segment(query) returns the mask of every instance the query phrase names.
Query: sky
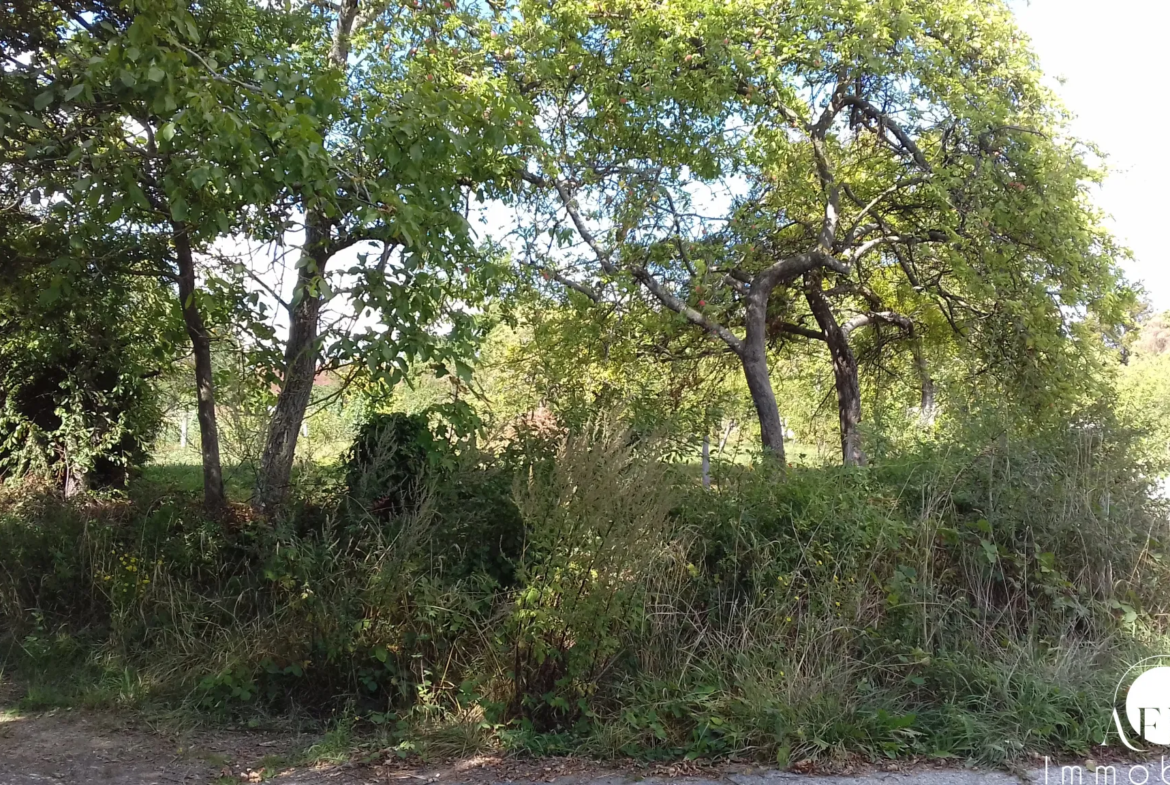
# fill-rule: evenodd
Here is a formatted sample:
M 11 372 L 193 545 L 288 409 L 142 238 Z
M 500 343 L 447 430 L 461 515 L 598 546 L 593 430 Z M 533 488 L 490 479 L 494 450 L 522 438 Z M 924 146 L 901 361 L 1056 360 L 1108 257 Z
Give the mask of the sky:
M 1044 70 L 1053 80 L 1053 87 L 1076 117 L 1072 130 L 1080 137 L 1098 144 L 1107 155 L 1111 174 L 1097 194 L 1097 202 L 1111 217 L 1113 233 L 1133 252 L 1134 262 L 1125 266 L 1129 279 L 1141 282 L 1155 310 L 1170 310 L 1170 254 L 1166 249 L 1165 234 L 1170 225 L 1168 190 L 1170 177 L 1170 97 L 1163 77 L 1170 48 L 1165 34 L 1170 25 L 1170 1 L 1153 0 L 1011 0 L 1021 27 L 1031 38 Z

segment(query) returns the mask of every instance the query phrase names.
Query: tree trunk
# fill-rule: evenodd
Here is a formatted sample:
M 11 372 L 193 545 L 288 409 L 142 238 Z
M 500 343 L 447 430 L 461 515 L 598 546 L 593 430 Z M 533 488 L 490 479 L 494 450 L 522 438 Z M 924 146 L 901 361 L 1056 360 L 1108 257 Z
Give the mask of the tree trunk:
M 88 481 L 85 470 L 73 460 L 67 448 L 64 457 L 65 470 L 64 483 L 64 495 L 66 499 L 71 499 L 88 491 Z
M 736 421 L 732 418 L 728 423 L 723 435 L 720 441 L 717 452 L 720 454 L 723 452 L 731 434 L 734 430 L 736 426 Z
M 178 286 L 184 324 L 193 348 L 197 397 L 197 416 L 200 432 L 204 488 L 204 506 L 209 511 L 217 511 L 224 506 L 225 501 L 215 401 L 210 338 L 195 300 L 196 282 L 192 249 L 185 225 L 180 222 L 172 222 L 173 238 L 178 265 Z
M 920 342 L 914 344 L 913 353 L 914 364 L 919 376 L 920 386 L 920 404 L 919 415 L 920 423 L 924 426 L 929 426 L 933 423 L 936 411 L 935 388 Z
M 815 318 L 824 335 L 832 360 L 838 406 L 843 465 L 856 466 L 865 465 L 866 459 L 861 444 L 861 402 L 856 358 L 851 349 L 847 335 L 838 322 L 822 290 L 821 277 L 815 273 L 806 276 L 805 287 L 806 299 Z
M 749 298 L 745 316 L 745 338 L 739 355 L 749 390 L 759 420 L 762 447 L 784 466 L 785 462 L 784 430 L 770 378 L 766 354 L 766 325 L 767 293 Z
M 328 257 L 327 251 L 329 228 L 326 220 L 319 216 L 309 215 L 306 220 L 306 237 L 296 287 L 295 303 L 291 311 L 289 335 L 284 358 L 284 378 L 274 411 L 270 421 L 253 500 L 253 507 L 260 512 L 269 514 L 282 504 L 287 496 L 297 441 L 311 395 L 316 371 L 318 348 L 317 344 L 319 319 L 323 301 L 313 281 L 323 275 Z
M 701 466 L 702 484 L 704 488 L 710 488 L 711 483 L 710 468 L 710 441 L 709 432 L 705 432 L 703 437 L 701 459 Z

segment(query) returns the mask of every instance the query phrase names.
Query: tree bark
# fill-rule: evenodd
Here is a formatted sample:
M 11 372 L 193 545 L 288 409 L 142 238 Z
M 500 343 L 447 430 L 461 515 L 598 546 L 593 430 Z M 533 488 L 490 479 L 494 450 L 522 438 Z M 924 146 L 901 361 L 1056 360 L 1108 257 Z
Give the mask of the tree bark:
M 271 418 L 252 503 L 254 509 L 267 515 L 284 502 L 287 496 L 298 436 L 311 395 L 317 365 L 319 317 L 323 303 L 319 288 L 315 294 L 310 291 L 317 279 L 323 276 L 330 254 L 329 243 L 332 225 L 327 215 L 307 209 L 305 246 L 302 250 L 294 303 L 290 316 L 290 330 L 284 358 L 284 376 L 274 413 Z M 352 34 L 373 19 L 385 6 L 375 2 L 359 13 L 359 0 L 341 0 L 336 7 L 338 14 L 330 49 L 329 59 L 332 66 L 343 72 L 347 70 Z
M 770 378 L 766 353 L 766 314 L 769 291 L 752 291 L 748 301 L 745 316 L 745 336 L 739 354 L 749 391 L 759 420 L 762 447 L 784 466 L 785 460 L 784 430 Z
M 274 411 L 270 421 L 253 500 L 253 506 L 258 512 L 269 514 L 282 505 L 287 496 L 298 437 L 311 395 L 317 367 L 319 318 L 323 302 L 319 289 L 313 293 L 315 279 L 323 275 L 328 258 L 329 225 L 327 219 L 313 214 L 306 217 L 306 236 L 296 286 L 296 294 L 290 314 L 289 335 L 284 356 L 284 378 Z
M 718 453 L 722 454 L 731 434 L 736 426 L 736 421 L 733 419 L 729 420 L 726 428 L 718 446 Z
M 861 403 L 857 362 L 849 343 L 848 336 L 837 321 L 823 292 L 821 275 L 810 274 L 805 277 L 805 289 L 806 299 L 815 318 L 823 333 L 831 355 L 838 406 L 843 464 L 847 466 L 860 466 L 865 464 L 866 458 L 862 449 L 860 428 L 861 418 Z
M 703 436 L 701 458 L 701 468 L 702 484 L 704 488 L 710 488 L 711 483 L 710 468 L 710 438 L 708 430 Z
M 930 426 L 934 422 L 936 410 L 935 391 L 935 386 L 928 367 L 920 341 L 916 341 L 913 348 L 913 359 L 916 370 L 919 376 L 920 388 L 920 406 L 919 413 L 920 423 L 924 426 Z
M 184 324 L 193 348 L 197 397 L 197 415 L 200 431 L 204 492 L 204 507 L 211 512 L 219 511 L 225 504 L 225 499 L 216 412 L 210 338 L 195 299 L 196 282 L 192 249 L 186 226 L 181 222 L 172 222 L 172 237 L 178 265 L 178 287 Z
M 66 448 L 65 455 L 64 498 L 71 499 L 88 491 L 88 481 L 85 469 L 75 462 Z

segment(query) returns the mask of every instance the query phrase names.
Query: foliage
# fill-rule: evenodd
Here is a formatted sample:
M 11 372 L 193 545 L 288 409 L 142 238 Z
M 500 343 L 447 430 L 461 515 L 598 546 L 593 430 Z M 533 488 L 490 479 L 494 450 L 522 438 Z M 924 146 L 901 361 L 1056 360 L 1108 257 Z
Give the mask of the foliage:
M 416 512 L 424 494 L 435 480 L 437 470 L 443 467 L 446 446 L 434 438 L 424 415 L 376 414 L 359 427 L 353 443 L 343 460 L 346 484 L 350 497 L 366 504 L 372 515 L 394 517 Z
M 1142 325 L 1128 362 L 1119 369 L 1117 384 L 1119 399 L 1117 405 L 1118 415 L 1141 435 L 1139 455 L 1145 460 L 1143 468 L 1150 477 L 1164 476 L 1170 469 L 1170 339 L 1167 328 L 1167 315 L 1152 317 Z
M 636 623 L 644 579 L 656 565 L 670 527 L 669 512 L 674 496 L 664 466 L 657 461 L 652 444 L 642 444 L 637 452 L 629 446 L 629 434 L 595 423 L 580 435 L 565 438 L 546 470 L 533 470 L 517 491 L 517 502 L 525 527 L 525 544 L 518 563 L 514 609 L 504 631 L 514 688 L 508 713 L 529 718 L 541 729 L 550 729 L 586 711 L 599 675 L 610 669 L 623 646 L 622 633 Z
M 124 485 L 127 470 L 144 463 L 160 419 L 158 400 L 149 378 L 158 374 L 172 358 L 176 319 L 163 291 L 150 282 L 108 274 L 91 269 L 54 281 L 65 286 L 59 295 L 49 286 L 51 275 L 36 266 L 22 274 L 16 269 L 0 288 L 0 424 L 0 475 L 11 477 L 47 472 L 60 481 L 70 478 L 81 485 Z
M 1158 650 L 1165 608 L 1165 504 L 1151 500 L 1149 482 L 1125 463 L 1127 432 L 1103 427 L 961 445 L 930 445 L 880 467 L 795 469 L 779 484 L 774 466 L 719 465 L 708 491 L 619 430 L 600 428 L 562 437 L 552 459 L 512 473 L 482 454 L 457 464 L 420 511 L 386 520 L 354 511 L 337 492 L 306 500 L 294 517 L 273 528 L 205 519 L 179 497 L 145 506 L 82 509 L 45 499 L 9 500 L 0 524 L 0 606 L 23 672 L 42 673 L 32 653 L 72 647 L 74 662 L 109 661 L 155 686 L 154 700 L 180 701 L 224 717 L 298 708 L 324 714 L 347 705 L 367 727 L 387 729 L 393 744 L 423 744 L 428 730 L 485 722 L 475 742 L 614 755 L 716 757 L 744 752 L 781 764 L 809 757 L 935 755 L 1001 761 L 1029 752 L 1084 752 L 1103 730 L 1116 672 L 1141 651 Z M 503 476 L 514 490 L 513 539 L 492 539 L 482 508 L 505 501 L 498 493 Z
M 285 711 L 335 720 L 335 741 L 363 728 L 404 754 L 445 733 L 482 746 L 654 757 L 751 756 L 783 765 L 806 758 L 933 756 L 1004 762 L 1028 753 L 1081 754 L 1101 735 L 1118 668 L 1166 645 L 1168 510 L 1158 485 L 1170 465 L 1165 318 L 1131 328 L 1140 306 L 1116 264 L 1123 256 L 1087 197 L 1100 176 L 1001 0 L 752 0 L 253 3 L 248 0 L 21 2 L 0 40 L 0 418 L 0 473 L 102 483 L 141 462 L 165 408 L 199 409 L 208 515 L 195 505 L 183 466 L 156 465 L 120 492 L 68 501 L 34 478 L 0 487 L 0 657 L 36 685 L 32 702 L 74 701 L 156 700 L 227 720 Z M 256 515 L 218 498 L 217 413 L 227 457 L 257 474 Z M 733 430 L 760 437 L 765 453 L 722 449 Z M 838 439 L 844 465 L 816 460 Z
M 528 181 L 522 262 L 545 279 L 606 310 L 636 315 L 647 306 L 659 310 L 662 342 L 677 342 L 682 326 L 722 344 L 743 361 L 769 449 L 780 451 L 779 434 L 766 435 L 775 405 L 766 391 L 765 345 L 782 359 L 804 341 L 825 342 L 840 373 L 855 383 L 857 342 L 877 366 L 898 346 L 912 346 L 920 369 L 942 360 L 989 372 L 1039 408 L 1060 407 L 1084 392 L 1082 380 L 1099 378 L 1103 342 L 1117 341 L 1136 301 L 1115 263 L 1121 255 L 1084 192 L 1100 176 L 1079 142 L 1068 137 L 1064 112 L 1041 84 L 1041 74 L 1005 7 L 999 2 L 898 3 L 848 3 L 678 3 L 598 17 L 584 3 L 530 4 L 518 28 L 538 41 L 525 62 L 542 73 L 535 105 L 545 130 Z M 862 417 L 847 380 L 838 379 L 842 418 Z

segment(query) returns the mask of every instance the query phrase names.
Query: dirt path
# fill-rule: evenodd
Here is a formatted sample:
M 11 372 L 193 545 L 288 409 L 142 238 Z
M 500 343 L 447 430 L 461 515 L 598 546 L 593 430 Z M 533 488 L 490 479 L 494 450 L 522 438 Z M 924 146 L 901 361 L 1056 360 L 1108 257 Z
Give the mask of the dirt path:
M 267 763 L 274 774 L 282 758 L 286 760 L 305 744 L 294 736 L 275 737 L 246 733 L 207 733 L 178 735 L 149 728 L 134 720 L 121 716 L 87 711 L 58 711 L 40 714 L 22 715 L 0 713 L 0 785 L 22 785 L 34 783 L 99 783 L 111 785 L 144 785 L 148 783 L 205 783 L 230 778 L 240 780 L 240 774 L 264 769 Z
M 908 771 L 865 770 L 822 777 L 739 766 L 713 770 L 688 764 L 651 768 L 610 769 L 577 759 L 517 760 L 478 758 L 414 768 L 400 761 L 376 760 L 368 765 L 291 768 L 288 763 L 315 740 L 309 737 L 241 731 L 205 731 L 180 735 L 149 727 L 131 718 L 90 711 L 59 711 L 36 714 L 9 713 L 0 704 L 0 785 L 162 785 L 208 783 L 273 782 L 285 785 L 503 785 L 514 783 L 555 783 L 559 785 L 811 785 L 1006 785 L 1062 783 L 1062 772 L 1055 766 L 1047 774 L 1041 767 L 1025 774 L 916 767 Z M 1110 778 L 1114 783 L 1169 782 L 1157 763 L 1140 772 L 1119 764 Z M 1084 771 L 1082 782 L 1094 783 L 1093 773 Z
M 0 785 L 66 784 L 125 785 L 166 785 L 178 783 L 278 782 L 282 785 L 314 785 L 392 783 L 419 785 L 455 783 L 482 785 L 513 782 L 592 781 L 617 783 L 631 778 L 582 760 L 517 761 L 493 758 L 475 758 L 422 767 L 384 758 L 359 766 L 348 765 L 301 767 L 290 766 L 317 738 L 292 734 L 223 730 L 176 733 L 163 728 L 153 728 L 131 717 L 103 712 L 63 710 L 40 713 L 16 713 L 5 709 L 0 701 Z

